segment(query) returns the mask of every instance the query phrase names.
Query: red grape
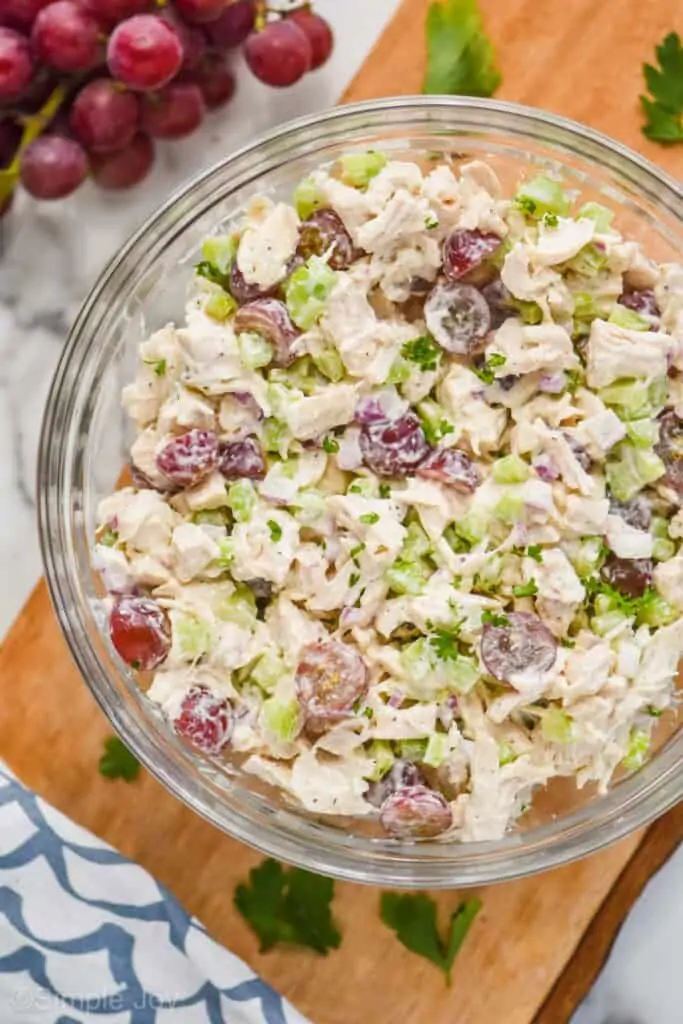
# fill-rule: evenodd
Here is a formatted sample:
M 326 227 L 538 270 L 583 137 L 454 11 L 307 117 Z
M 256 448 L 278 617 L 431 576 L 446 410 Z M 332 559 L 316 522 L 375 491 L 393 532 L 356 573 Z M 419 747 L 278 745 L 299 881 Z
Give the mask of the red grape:
M 176 33 L 180 40 L 183 53 L 182 71 L 191 71 L 199 65 L 206 52 L 207 42 L 204 32 L 197 26 L 188 24 L 180 19 L 169 7 L 159 12 L 159 17 L 169 25 Z
M 299 702 L 305 711 L 308 725 L 318 728 L 328 725 L 346 716 L 356 702 L 365 695 L 368 685 L 368 673 L 366 664 L 354 647 L 337 641 L 307 643 L 302 649 L 295 676 L 295 684 Z
M 475 229 L 456 229 L 445 241 L 443 249 L 443 266 L 446 277 L 454 282 L 479 265 L 499 249 L 502 244 L 502 240 L 496 233 Z
M 133 94 L 109 78 L 98 78 L 88 83 L 77 95 L 72 105 L 69 117 L 69 127 L 77 139 L 90 151 L 104 153 L 111 152 L 122 149 L 130 143 L 137 130 L 140 114 L 138 100 Z
M 309 8 L 303 7 L 289 15 L 288 20 L 296 24 L 305 34 L 311 47 L 312 56 L 310 69 L 314 70 L 320 67 L 328 60 L 333 48 L 334 38 L 332 30 L 328 22 Z
M 468 492 L 474 491 L 480 482 L 479 470 L 467 454 L 455 448 L 448 449 L 436 449 L 432 451 L 416 470 L 417 475 L 425 478 L 432 479 L 453 487 L 457 490 Z
M 243 441 L 227 442 L 220 446 L 219 451 L 218 467 L 223 476 L 227 479 L 237 479 L 241 478 L 262 479 L 266 473 L 266 464 L 262 450 L 257 440 L 252 437 L 247 437 Z
M 229 273 L 229 290 L 239 305 L 244 305 L 257 299 L 272 296 L 274 289 L 262 289 L 258 284 L 248 283 L 237 265 L 237 261 L 233 260 Z
M 220 754 L 231 738 L 233 726 L 233 718 L 230 706 L 224 698 L 214 693 L 206 686 L 193 686 L 183 700 L 180 713 L 173 723 L 175 732 L 186 739 L 195 747 L 206 754 L 214 756 Z
M 363 461 L 377 476 L 396 477 L 403 478 L 413 473 L 429 454 L 430 449 L 419 421 L 412 411 L 396 419 L 363 424 L 359 440 Z
M 39 10 L 51 0 L 3 0 L 0 4 L 0 18 L 3 24 L 10 25 L 29 30 Z
M 624 293 L 618 298 L 618 303 L 642 315 L 653 318 L 659 318 L 660 312 L 655 295 L 653 290 L 649 289 L 644 290 L 636 290 Z
M 218 458 L 218 440 L 216 434 L 210 431 L 194 428 L 168 441 L 155 458 L 159 469 L 171 482 L 181 487 L 191 486 L 210 473 L 216 465 Z
M 297 252 L 307 259 L 313 255 L 322 256 L 329 252 L 328 263 L 335 270 L 348 269 L 356 254 L 352 240 L 338 214 L 330 208 L 322 208 L 313 212 L 300 226 L 300 237 Z
M 29 84 L 33 76 L 34 66 L 28 39 L 20 33 L 10 28 L 0 27 L 0 102 L 15 100 L 22 94 Z
M 218 17 L 226 6 L 227 0 L 174 0 L 175 6 L 182 17 L 187 21 L 200 23 L 212 21 Z
M 110 37 L 107 50 L 107 61 L 111 74 L 130 88 L 143 91 L 159 89 L 174 77 L 182 65 L 183 51 L 179 36 L 167 22 L 154 15 L 139 14 L 120 23 Z
M 365 794 L 365 799 L 375 807 L 380 808 L 387 798 L 399 789 L 409 787 L 426 785 L 426 781 L 422 771 L 417 765 L 410 761 L 404 760 L 396 760 L 388 772 L 377 781 L 371 782 Z
M 223 105 L 231 99 L 235 91 L 235 76 L 222 55 L 208 52 L 189 78 L 198 85 L 202 92 L 207 109 L 214 109 Z
M 251 33 L 246 41 L 244 49 L 246 62 L 255 76 L 264 83 L 276 87 L 285 87 L 294 84 L 311 68 L 312 50 L 307 37 L 301 29 L 289 19 L 269 23 L 260 31 Z
M 676 412 L 670 409 L 666 411 L 659 417 L 660 433 L 660 440 L 655 446 L 655 450 L 666 465 L 667 472 L 663 481 L 679 493 L 683 493 L 683 420 L 677 416 Z
M 622 558 L 610 553 L 601 570 L 601 575 L 604 580 L 624 595 L 630 598 L 640 598 L 652 584 L 654 567 L 652 560 L 647 558 L 633 559 Z
M 147 175 L 154 161 L 154 148 L 151 139 L 142 133 L 138 133 L 127 147 L 114 153 L 94 155 L 91 164 L 93 177 L 97 184 L 106 189 L 125 189 L 137 184 Z
M 45 199 L 55 199 L 65 197 L 77 189 L 87 176 L 88 170 L 88 160 L 85 152 L 77 141 L 58 135 L 44 135 L 32 142 L 22 154 L 20 172 L 21 181 L 25 189 L 36 198 Z
M 508 682 L 517 674 L 528 672 L 543 672 L 549 670 L 555 662 L 557 655 L 557 641 L 539 617 L 530 613 L 515 612 L 505 614 L 506 623 L 502 625 L 484 624 L 481 645 L 481 657 L 491 675 L 500 682 Z
M 97 19 L 113 26 L 119 22 L 136 14 L 143 13 L 150 8 L 150 0 L 85 0 L 84 5 Z
M 430 293 L 425 304 L 424 312 L 428 329 L 440 346 L 449 352 L 461 355 L 467 354 L 486 336 L 491 326 L 491 313 L 488 304 L 480 292 L 471 285 L 457 283 L 453 284 L 437 284 Z
M 233 325 L 237 333 L 253 331 L 259 334 L 271 343 L 275 350 L 274 362 L 282 367 L 290 366 L 296 357 L 292 347 L 300 334 L 290 317 L 287 307 L 282 301 L 274 298 L 262 297 L 243 305 L 236 314 Z
M 397 838 L 433 838 L 445 832 L 452 824 L 452 811 L 443 794 L 422 785 L 401 787 L 387 797 L 380 809 L 380 821 L 385 831 L 390 835 Z
M 156 601 L 149 598 L 128 595 L 118 597 L 111 611 L 109 626 L 111 640 L 117 652 L 126 663 L 137 669 L 147 671 L 156 668 L 165 658 L 171 646 L 171 627 L 167 614 Z
M 31 39 L 36 57 L 41 61 L 61 71 L 70 72 L 84 71 L 90 68 L 97 62 L 100 51 L 100 28 L 96 19 L 74 0 L 56 0 L 38 13 L 32 28 Z
M 207 25 L 206 32 L 210 42 L 220 49 L 229 49 L 239 46 L 246 40 L 254 25 L 255 12 L 252 0 L 233 0 L 220 14 L 217 19 Z
M 142 105 L 142 127 L 152 137 L 166 139 L 175 139 L 189 134 L 198 128 L 205 114 L 205 105 L 200 87 L 190 82 L 172 82 L 161 91 L 145 95 Z
M 627 523 L 637 529 L 646 530 L 650 528 L 652 517 L 652 505 L 649 499 L 643 494 L 639 494 L 624 503 L 610 496 L 610 513 L 618 515 Z

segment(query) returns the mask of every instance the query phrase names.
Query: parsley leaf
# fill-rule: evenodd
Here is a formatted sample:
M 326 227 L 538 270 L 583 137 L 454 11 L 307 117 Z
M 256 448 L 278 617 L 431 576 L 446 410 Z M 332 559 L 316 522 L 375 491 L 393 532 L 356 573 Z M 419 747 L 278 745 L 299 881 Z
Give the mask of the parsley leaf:
M 436 370 L 442 354 L 442 350 L 432 339 L 429 335 L 424 335 L 407 342 L 402 346 L 401 353 L 406 359 L 419 365 L 420 369 L 426 372 Z
M 272 541 L 276 543 L 282 538 L 283 531 L 281 525 L 274 520 L 270 519 L 266 522 L 269 529 Z
M 111 780 L 122 779 L 127 782 L 132 782 L 136 780 L 139 774 L 141 766 L 137 759 L 117 736 L 112 736 L 104 741 L 104 751 L 99 761 L 99 771 L 102 776 Z
M 167 368 L 167 361 L 163 358 L 156 360 L 152 359 L 142 361 L 147 365 L 153 367 L 155 374 L 160 377 L 165 375 Z
M 219 285 L 227 290 L 227 276 L 221 272 L 210 261 L 203 260 L 195 265 L 195 272 L 197 276 L 203 277 L 211 282 Z
M 389 485 L 383 483 L 379 485 L 379 497 L 384 499 L 389 498 L 391 493 L 391 489 Z
M 429 642 L 431 646 L 436 652 L 439 658 L 445 661 L 453 661 L 457 660 L 459 656 L 459 652 L 457 644 L 457 630 L 452 632 L 438 628 L 430 638 Z
M 517 597 L 535 596 L 538 592 L 538 588 L 534 579 L 530 579 L 527 583 L 513 587 L 513 595 Z
M 456 956 L 481 906 L 481 902 L 475 898 L 465 900 L 451 916 L 446 940 L 439 935 L 437 924 L 437 906 L 434 900 L 423 894 L 402 894 L 382 893 L 380 904 L 380 914 L 383 922 L 395 932 L 400 942 L 409 950 L 431 961 L 444 973 L 447 983 L 451 984 L 451 971 Z
M 489 624 L 496 627 L 505 627 L 509 626 L 509 619 L 505 615 L 494 612 L 489 609 L 485 609 L 482 613 L 481 620 L 483 624 Z
M 233 904 L 260 940 L 260 952 L 266 952 L 278 943 L 285 942 L 311 948 L 324 955 L 331 949 L 340 946 L 341 936 L 332 918 L 330 905 L 334 894 L 334 880 L 296 868 L 286 870 L 274 859 L 268 859 L 250 871 L 249 881 L 237 885 Z
M 323 440 L 322 446 L 324 451 L 329 454 L 334 454 L 340 451 L 340 446 L 338 441 L 332 437 L 326 436 Z
M 372 525 L 378 523 L 380 518 L 379 514 L 375 512 L 362 514 L 359 518 L 359 521 L 364 524 Z
M 501 76 L 495 64 L 495 55 L 493 47 L 485 32 L 476 0 L 444 0 L 444 2 L 433 2 L 429 8 L 426 21 L 427 61 L 423 92 L 427 94 L 457 94 L 487 97 L 493 95 L 501 81 Z
M 504 365 L 506 361 L 506 357 L 499 353 L 492 353 L 488 359 L 478 366 L 474 365 L 471 368 L 478 378 L 486 384 L 492 384 L 495 380 L 494 368 Z
M 526 550 L 526 555 L 539 563 L 542 562 L 543 554 L 543 550 L 540 544 L 530 545 Z
M 683 142 L 683 47 L 678 33 L 670 32 L 655 50 L 659 68 L 649 64 L 643 64 L 643 72 L 647 88 L 652 98 L 641 94 L 640 100 L 647 119 L 642 132 L 649 139 L 665 144 Z

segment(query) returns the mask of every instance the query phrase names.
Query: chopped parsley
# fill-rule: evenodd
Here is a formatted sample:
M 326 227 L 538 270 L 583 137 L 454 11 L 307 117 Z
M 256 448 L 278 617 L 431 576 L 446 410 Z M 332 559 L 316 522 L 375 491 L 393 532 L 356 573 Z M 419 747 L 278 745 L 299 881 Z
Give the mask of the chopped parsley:
M 513 595 L 516 597 L 520 597 L 535 596 L 538 592 L 538 588 L 534 579 L 530 579 L 529 581 L 521 585 L 513 587 Z
M 642 132 L 648 139 L 664 144 L 683 143 L 683 46 L 678 33 L 670 32 L 655 49 L 658 67 L 648 64 L 643 64 L 643 72 L 649 96 L 641 95 L 640 100 L 646 119 Z
M 497 627 L 506 627 L 510 625 L 509 619 L 504 614 L 496 613 L 489 609 L 485 609 L 482 613 L 481 620 L 483 624 L 488 624 Z
M 201 260 L 195 267 L 195 272 L 197 276 L 202 277 L 224 288 L 227 286 L 227 277 L 212 263 L 207 260 Z
M 402 347 L 401 352 L 404 358 L 417 364 L 423 372 L 436 370 L 442 355 L 442 350 L 429 335 L 424 335 L 405 343 Z
M 391 493 L 391 489 L 389 484 L 384 483 L 379 484 L 379 497 L 383 499 L 389 498 Z
M 457 642 L 457 630 L 451 632 L 441 629 L 437 629 L 429 640 L 430 646 L 433 648 L 440 659 L 446 661 L 455 661 L 460 657 Z
M 430 212 L 425 218 L 425 228 L 429 230 L 437 228 L 439 225 L 439 220 L 434 214 Z
M 429 960 L 441 970 L 450 986 L 452 967 L 458 952 L 481 907 L 480 899 L 471 898 L 461 903 L 450 918 L 446 938 L 440 936 L 437 924 L 437 905 L 432 898 L 424 894 L 388 893 L 381 894 L 380 905 L 381 920 L 395 932 L 400 942 L 410 951 Z
M 505 364 L 506 360 L 505 356 L 499 353 L 492 353 L 479 367 L 473 365 L 471 368 L 478 378 L 484 383 L 488 385 L 494 383 L 495 379 L 494 369 Z
M 158 359 L 142 360 L 145 364 L 153 368 L 155 374 L 160 377 L 165 375 L 167 368 L 167 360 L 163 358 Z
M 356 573 L 351 573 L 349 579 L 349 586 L 354 587 L 360 580 L 360 574 Z
M 554 213 L 548 212 L 543 215 L 542 221 L 543 225 L 547 227 L 554 228 L 558 226 L 559 222 L 558 216 Z
M 119 536 L 118 532 L 114 531 L 110 526 L 106 526 L 103 530 L 99 538 L 98 542 L 104 546 L 113 547 L 117 543 Z
M 359 521 L 364 524 L 371 525 L 376 524 L 380 519 L 380 515 L 374 511 L 370 513 L 363 514 L 359 517 Z
M 111 780 L 122 779 L 129 783 L 135 781 L 139 774 L 141 766 L 137 759 L 117 736 L 111 736 L 104 741 L 104 751 L 99 761 L 99 771 L 102 776 Z
M 355 559 L 358 555 L 364 551 L 366 546 L 364 542 L 360 542 L 350 549 L 349 554 L 352 559 Z
M 542 546 L 537 544 L 538 545 L 530 545 L 526 550 L 526 555 L 537 562 L 542 562 L 543 556 L 543 551 Z
M 282 537 L 283 532 L 280 524 L 274 520 L 271 519 L 267 521 L 267 524 L 270 532 L 271 538 L 273 542 L 278 542 Z
M 326 436 L 323 441 L 322 446 L 324 451 L 329 454 L 334 454 L 340 451 L 340 447 L 339 442 L 333 437 Z

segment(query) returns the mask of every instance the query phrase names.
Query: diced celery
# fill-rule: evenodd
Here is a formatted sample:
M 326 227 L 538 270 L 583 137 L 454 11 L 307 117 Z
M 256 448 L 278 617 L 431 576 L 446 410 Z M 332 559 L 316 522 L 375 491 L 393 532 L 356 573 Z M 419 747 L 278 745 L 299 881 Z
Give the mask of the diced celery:
M 565 216 L 570 212 L 570 200 L 564 191 L 560 182 L 545 175 L 539 175 L 531 180 L 523 183 L 518 188 L 515 197 L 516 205 L 528 215 L 536 218 L 540 218 L 547 213 Z
M 488 515 L 481 510 L 471 510 L 466 513 L 453 524 L 456 534 L 472 545 L 479 543 L 487 533 L 490 521 Z
M 604 560 L 604 547 L 601 537 L 583 537 L 579 543 L 568 548 L 566 553 L 579 577 L 588 577 L 598 569 Z
M 278 454 L 282 458 L 286 458 L 288 451 L 289 444 L 292 439 L 287 423 L 279 419 L 271 418 L 263 421 L 261 433 L 261 438 L 263 446 L 267 452 Z
M 250 520 L 257 504 L 257 494 L 251 481 L 245 479 L 241 479 L 230 484 L 228 488 L 228 503 L 233 513 L 235 519 L 239 522 L 246 522 Z
M 506 456 L 496 459 L 492 467 L 492 474 L 493 478 L 497 483 L 504 484 L 521 483 L 527 480 L 530 474 L 530 469 L 527 463 L 513 453 Z
M 654 537 L 667 538 L 669 537 L 669 520 L 662 516 L 653 516 L 650 525 L 650 531 Z
M 644 764 L 646 760 L 650 745 L 650 736 L 648 732 L 634 727 L 631 731 L 627 753 L 622 762 L 624 768 L 630 771 L 635 771 L 641 768 Z
M 676 551 L 675 543 L 667 538 L 655 538 L 653 544 L 653 558 L 657 561 L 667 561 L 675 555 Z
M 524 499 L 519 495 L 514 493 L 510 493 L 502 496 L 494 508 L 494 517 L 511 526 L 518 522 L 522 517 L 524 509 Z
M 347 490 L 347 494 L 357 494 L 362 496 L 371 498 L 376 497 L 376 483 L 374 479 L 369 477 L 356 477 L 349 486 Z
M 218 235 L 205 238 L 202 244 L 202 257 L 216 269 L 220 275 L 226 275 L 235 257 L 240 239 L 235 235 Z
M 270 370 L 268 375 L 269 387 L 283 388 L 282 392 L 276 392 L 275 403 L 281 413 L 291 399 L 291 389 L 297 389 L 307 395 L 315 393 L 321 382 L 314 363 L 311 357 L 306 355 L 296 359 L 288 368 L 275 368 Z M 286 399 L 282 398 L 283 393 L 287 395 Z
M 597 276 L 607 266 L 608 258 L 606 252 L 596 246 L 592 242 L 580 249 L 579 253 L 564 265 L 569 269 L 583 277 L 590 278 Z
M 657 421 L 650 418 L 626 422 L 626 428 L 627 436 L 634 446 L 638 448 L 649 449 L 659 440 L 659 427 Z
M 618 459 L 607 463 L 606 471 L 607 479 L 611 492 L 618 501 L 628 501 L 636 495 L 642 488 L 655 481 L 665 474 L 666 468 L 664 464 L 654 451 L 634 448 L 631 444 L 619 444 Z
M 502 741 L 498 743 L 499 759 L 499 765 L 502 767 L 517 760 L 519 756 L 507 741 Z
M 454 432 L 454 426 L 448 419 L 445 412 L 439 404 L 431 400 L 424 400 L 417 405 L 417 411 L 426 439 L 430 444 L 435 445 L 445 436 Z
M 449 688 L 452 688 L 462 694 L 468 694 L 481 677 L 481 673 L 475 662 L 471 659 L 460 655 L 456 660 L 450 660 L 445 665 Z
M 340 159 L 342 171 L 342 181 L 346 184 L 363 189 L 367 187 L 371 179 L 377 175 L 387 164 L 387 155 L 377 151 L 371 150 L 364 153 L 352 153 L 344 155 Z
M 486 560 L 477 574 L 477 583 L 480 588 L 486 590 L 491 590 L 497 587 L 500 582 L 505 563 L 503 556 L 499 554 L 492 554 L 487 556 Z
M 262 717 L 266 730 L 281 740 L 287 742 L 293 741 L 301 730 L 302 722 L 301 708 L 297 700 L 285 702 L 272 697 L 263 702 L 262 709 Z
M 651 397 L 650 389 L 647 382 L 639 380 L 622 380 L 615 382 L 611 385 L 598 391 L 598 395 L 606 405 L 616 407 L 617 413 L 622 420 L 636 420 L 650 416 L 652 412 Z
M 427 580 L 429 576 L 429 571 L 423 562 L 419 561 L 410 562 L 398 560 L 385 572 L 385 580 L 393 591 L 399 594 L 417 595 L 423 592 Z
M 237 304 L 233 297 L 225 292 L 216 291 L 210 295 L 204 307 L 204 312 L 213 319 L 220 322 L 227 320 L 237 310 Z
M 232 537 L 227 536 L 218 540 L 219 554 L 213 561 L 212 565 L 216 568 L 223 570 L 228 569 L 234 558 L 235 546 L 234 541 Z
M 452 523 L 445 530 L 443 534 L 443 538 L 454 552 L 459 554 L 468 552 L 471 548 L 472 542 L 458 535 L 455 527 Z
M 275 687 L 286 671 L 286 666 L 280 657 L 271 648 L 267 648 L 251 670 L 251 677 L 256 684 L 267 693 L 272 693 Z
M 410 677 L 419 681 L 423 679 L 431 673 L 433 662 L 433 652 L 425 637 L 421 637 L 402 648 L 400 659 L 406 672 Z
M 414 371 L 414 368 L 408 360 L 401 356 L 398 356 L 393 363 L 386 379 L 386 384 L 401 384 L 406 382 Z
M 239 586 L 229 597 L 221 597 L 212 605 L 215 615 L 222 621 L 232 622 L 245 628 L 253 628 L 257 618 L 257 607 L 253 592 L 247 586 Z
M 405 739 L 396 741 L 396 745 L 400 754 L 401 758 L 414 762 L 422 762 L 427 748 L 428 739 Z
M 374 761 L 373 766 L 364 777 L 369 781 L 378 781 L 383 778 L 392 767 L 395 761 L 395 756 L 389 742 L 382 740 L 373 740 L 366 750 L 367 756 Z
M 529 325 L 537 325 L 541 323 L 543 319 L 543 310 L 537 302 L 525 300 L 513 299 L 511 303 L 512 307 L 519 315 L 523 322 Z
M 604 636 L 630 620 L 620 612 L 615 610 L 604 613 L 605 614 L 592 617 L 590 621 L 591 628 L 597 635 Z
M 431 551 L 431 543 L 428 536 L 418 522 L 414 521 L 408 524 L 406 537 L 403 543 L 402 552 L 402 556 L 408 560 L 420 557 L 427 554 Z
M 273 349 L 270 343 L 260 335 L 252 332 L 246 332 L 238 335 L 238 343 L 241 361 L 248 370 L 255 370 L 268 365 L 273 360 Z
M 283 376 L 282 371 L 276 369 L 272 371 L 266 389 L 266 394 L 267 400 L 271 407 L 272 413 L 275 417 L 284 419 L 292 399 L 292 379 L 289 375 Z
M 214 638 L 211 623 L 192 613 L 179 613 L 173 615 L 172 628 L 173 644 L 182 658 L 194 661 L 209 653 L 213 646 Z
M 329 497 L 318 490 L 305 490 L 299 492 L 296 498 L 293 506 L 295 519 L 302 525 L 307 526 L 314 526 L 320 522 L 325 513 Z
M 337 275 L 322 257 L 312 256 L 305 266 L 301 267 L 290 276 L 285 287 L 286 304 L 293 322 L 303 330 L 310 330 L 323 314 L 327 300 L 337 280 Z
M 614 212 L 603 205 L 593 202 L 588 202 L 582 206 L 578 212 L 578 217 L 594 220 L 596 232 L 600 234 L 608 232 L 614 217 Z
M 658 410 L 667 403 L 669 391 L 669 383 L 667 377 L 654 379 L 650 384 L 649 389 L 649 397 L 651 405 L 654 409 Z
M 640 331 L 646 331 L 650 330 L 651 326 L 648 320 L 641 316 L 635 311 L 616 303 L 613 308 L 607 321 L 624 329 Z
M 304 178 L 299 182 L 294 191 L 292 198 L 292 202 L 295 207 L 300 218 L 305 219 L 309 217 L 315 210 L 325 206 L 325 199 L 319 189 L 311 178 Z
M 444 762 L 448 755 L 449 751 L 448 741 L 446 735 L 442 733 L 433 733 L 429 738 L 426 749 L 423 756 L 422 763 L 432 767 L 437 768 Z
M 595 296 L 587 292 L 578 292 L 574 294 L 574 302 L 573 315 L 576 320 L 586 321 L 589 325 L 592 320 L 602 316 L 603 311 L 598 304 Z
M 102 531 L 98 539 L 98 543 L 108 547 L 115 547 L 120 535 L 109 526 L 106 526 Z
M 337 350 L 331 346 L 322 349 L 311 356 L 314 364 L 320 373 L 328 379 L 336 383 L 340 381 L 344 376 L 345 370 L 343 362 Z
M 619 602 L 615 597 L 608 593 L 598 593 L 594 600 L 594 608 L 597 615 L 604 615 L 619 608 Z
M 559 707 L 551 706 L 544 710 L 541 720 L 541 732 L 544 739 L 549 742 L 569 743 L 572 739 L 572 731 L 573 721 L 571 717 Z
M 637 612 L 637 624 L 658 628 L 674 622 L 678 617 L 677 611 L 660 595 L 653 590 L 642 598 L 638 605 Z

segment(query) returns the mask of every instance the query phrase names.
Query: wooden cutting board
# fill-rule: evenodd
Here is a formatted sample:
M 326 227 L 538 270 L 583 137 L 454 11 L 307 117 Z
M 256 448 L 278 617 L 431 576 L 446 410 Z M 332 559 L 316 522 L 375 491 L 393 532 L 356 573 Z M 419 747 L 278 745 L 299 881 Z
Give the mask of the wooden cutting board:
M 96 771 L 102 740 L 111 731 L 72 664 L 52 612 L 44 583 L 39 584 L 0 650 L 0 754 L 26 783 L 75 819 L 145 866 L 206 924 L 212 934 L 247 961 L 317 1024 L 565 1024 L 596 974 L 619 925 L 638 892 L 683 836 L 683 809 L 679 807 L 652 828 L 586 860 L 535 878 L 481 890 L 483 909 L 457 961 L 450 990 L 434 967 L 404 950 L 378 919 L 378 890 L 340 883 L 334 907 L 345 937 L 341 949 L 323 959 L 302 951 L 278 950 L 260 956 L 255 939 L 231 906 L 234 887 L 261 858 L 199 819 L 146 775 L 134 786 L 104 781 Z M 683 147 L 667 150 L 645 142 L 639 130 L 640 65 L 667 31 L 683 27 L 678 0 L 563 0 L 481 0 L 481 6 L 498 51 L 504 78 L 501 98 L 533 104 L 585 121 L 636 148 L 674 173 L 683 169 Z M 405 0 L 343 99 L 350 101 L 397 93 L 419 93 L 424 60 L 422 28 L 428 0 Z M 443 918 L 458 904 L 461 893 L 438 893 Z

